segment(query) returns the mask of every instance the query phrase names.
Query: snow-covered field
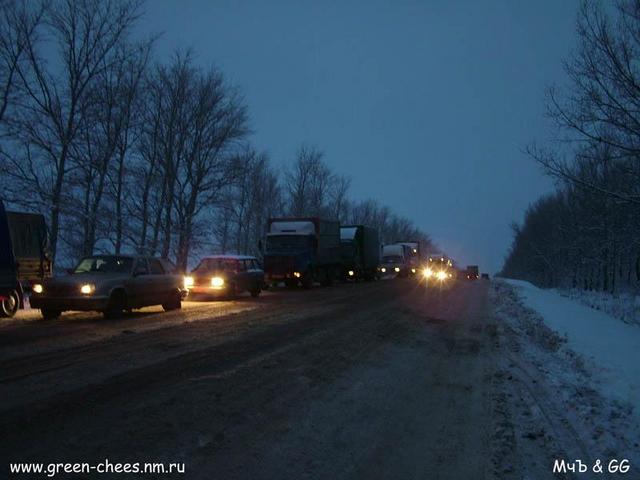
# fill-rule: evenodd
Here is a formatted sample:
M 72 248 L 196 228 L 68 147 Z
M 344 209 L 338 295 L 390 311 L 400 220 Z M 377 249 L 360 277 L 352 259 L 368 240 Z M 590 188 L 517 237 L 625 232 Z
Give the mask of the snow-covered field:
M 622 293 L 614 295 L 604 292 L 587 291 L 578 289 L 571 289 L 569 290 L 557 290 L 561 295 L 567 297 L 584 305 L 603 312 L 627 323 L 640 326 L 640 296 L 629 293 Z
M 495 394 L 493 400 L 496 461 L 502 472 L 500 478 L 548 478 L 555 459 L 580 460 L 592 466 L 597 460 L 628 459 L 633 467 L 632 479 L 637 477 L 640 460 L 640 376 L 637 372 L 640 358 L 640 328 L 573 301 L 557 292 L 541 290 L 526 282 L 511 280 L 497 280 L 492 283 L 490 294 L 497 322 L 496 344 L 500 353 L 497 358 L 497 372 L 493 379 Z M 579 478 L 601 478 L 588 473 Z M 525 477 L 517 472 L 529 472 Z
M 554 291 L 540 289 L 528 282 L 517 280 L 505 280 L 510 284 L 515 286 L 525 305 L 539 313 L 544 320 L 545 324 L 558 333 L 567 340 L 567 346 L 587 360 L 591 368 L 602 383 L 602 390 L 609 395 L 632 405 L 640 405 L 640 327 L 628 324 L 601 311 L 590 308 L 563 296 Z

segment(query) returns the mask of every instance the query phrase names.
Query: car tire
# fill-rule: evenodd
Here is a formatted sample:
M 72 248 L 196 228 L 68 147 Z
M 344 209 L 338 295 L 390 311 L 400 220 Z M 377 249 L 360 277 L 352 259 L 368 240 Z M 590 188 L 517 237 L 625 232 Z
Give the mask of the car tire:
M 0 301 L 0 317 L 13 317 L 16 313 L 20 305 L 20 297 L 18 291 L 14 289 L 8 293 L 7 299 Z
M 180 292 L 173 292 L 172 294 L 172 298 L 171 298 L 166 302 L 162 304 L 162 308 L 166 311 L 170 311 L 174 310 L 181 309 L 181 296 Z
M 255 298 L 259 297 L 260 293 L 261 293 L 261 289 L 259 286 L 255 286 L 249 291 L 251 296 L 251 297 Z
M 116 289 L 111 295 L 109 299 L 107 308 L 103 311 L 103 315 L 105 319 L 115 319 L 121 317 L 123 313 L 127 306 L 126 294 L 122 291 Z
M 41 315 L 44 320 L 54 320 L 59 318 L 62 312 L 60 310 L 48 309 L 41 309 Z

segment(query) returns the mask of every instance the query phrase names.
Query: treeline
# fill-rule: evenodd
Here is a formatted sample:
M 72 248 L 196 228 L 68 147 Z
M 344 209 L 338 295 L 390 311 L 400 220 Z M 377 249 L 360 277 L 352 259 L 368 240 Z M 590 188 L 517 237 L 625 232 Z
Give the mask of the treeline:
M 551 146 L 529 146 L 529 153 L 557 182 L 557 192 L 540 199 L 527 210 L 523 225 L 514 225 L 514 240 L 502 271 L 505 276 L 525 279 L 546 287 L 570 287 L 613 292 L 623 289 L 637 289 L 640 281 L 640 0 L 626 1 L 618 4 L 613 14 L 598 4 L 587 2 L 582 4 L 577 23 L 578 47 L 565 64 L 570 86 L 563 89 L 551 88 L 548 93 L 548 111 L 562 135 Z
M 154 57 L 154 38 L 140 40 L 134 33 L 143 16 L 141 0 L 70 0 L 46 1 L 6 0 L 0 3 L 0 186 L 3 199 L 19 209 L 45 213 L 50 231 L 50 246 L 54 257 L 68 263 L 83 255 L 102 252 L 140 252 L 171 258 L 184 269 L 190 257 L 203 253 L 233 252 L 257 254 L 268 215 L 326 215 L 346 222 L 365 223 L 378 227 L 383 239 L 429 238 L 411 223 L 373 200 L 355 202 L 348 199 L 350 180 L 331 171 L 318 148 L 302 145 L 288 169 L 279 173 L 267 154 L 251 146 L 248 109 L 239 89 L 227 81 L 220 69 L 200 67 L 190 52 L 177 51 L 169 60 Z

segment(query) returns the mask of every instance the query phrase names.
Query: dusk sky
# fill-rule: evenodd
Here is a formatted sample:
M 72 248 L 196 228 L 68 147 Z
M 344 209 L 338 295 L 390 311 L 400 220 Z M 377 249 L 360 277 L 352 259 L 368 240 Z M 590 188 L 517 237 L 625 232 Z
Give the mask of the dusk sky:
M 510 222 L 521 220 L 527 205 L 552 188 L 552 183 L 522 151 L 532 140 L 548 138 L 551 126 L 545 116 L 544 93 L 547 86 L 565 81 L 562 62 L 574 45 L 577 2 L 563 1 L 517 2 L 460 2 L 438 1 L 409 2 L 199 1 L 149 1 L 143 23 L 148 32 L 163 32 L 156 49 L 158 58 L 167 58 L 176 49 L 194 48 L 199 64 L 219 66 L 230 81 L 241 88 L 249 107 L 255 147 L 268 151 L 276 165 L 285 167 L 301 143 L 313 144 L 325 152 L 325 160 L 337 172 L 352 177 L 351 197 L 357 199 L 372 197 L 411 219 L 461 264 L 479 264 L 482 271 L 499 271 L 511 240 Z

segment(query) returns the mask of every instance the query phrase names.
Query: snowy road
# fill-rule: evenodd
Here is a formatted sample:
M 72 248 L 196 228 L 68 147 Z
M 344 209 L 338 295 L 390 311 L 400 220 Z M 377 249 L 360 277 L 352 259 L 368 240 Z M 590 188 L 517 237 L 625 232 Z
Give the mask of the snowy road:
M 591 437 L 603 424 L 579 421 L 599 401 L 600 415 L 617 415 L 607 426 L 621 428 L 629 413 L 603 400 L 587 386 L 590 379 L 579 377 L 579 365 L 572 356 L 561 356 L 562 346 L 519 301 L 511 288 L 497 282 L 459 283 L 443 293 L 428 295 L 408 279 L 296 291 L 277 291 L 255 300 L 247 298 L 231 302 L 187 303 L 181 312 L 163 313 L 150 309 L 116 321 L 104 321 L 97 315 L 73 314 L 55 322 L 40 322 L 29 316 L 0 324 L 0 428 L 6 441 L 0 443 L 0 458 L 10 461 L 62 462 L 131 461 L 186 462 L 186 478 L 452 478 L 553 478 L 553 458 L 574 458 L 634 453 L 633 439 L 613 437 L 607 428 L 598 434 L 606 449 Z M 567 388 L 562 382 L 571 383 L 574 395 L 557 395 L 557 388 Z M 583 403 L 571 410 L 566 402 L 579 402 L 581 392 Z M 547 374 L 557 369 L 568 376 Z

